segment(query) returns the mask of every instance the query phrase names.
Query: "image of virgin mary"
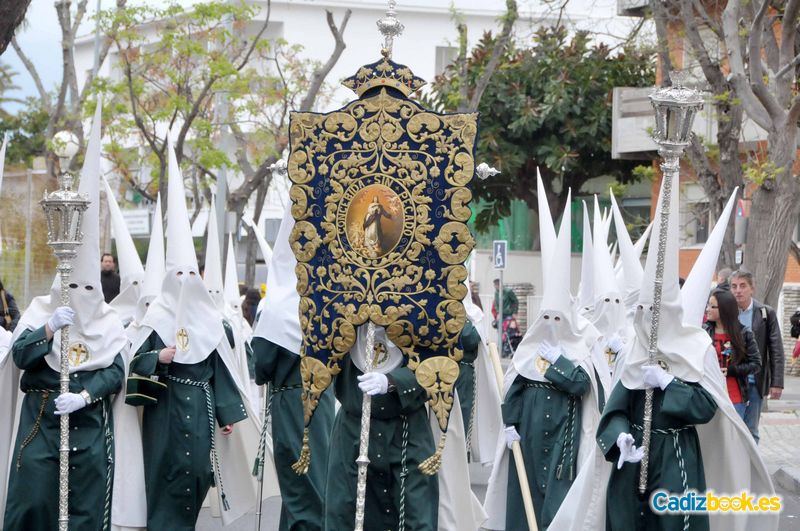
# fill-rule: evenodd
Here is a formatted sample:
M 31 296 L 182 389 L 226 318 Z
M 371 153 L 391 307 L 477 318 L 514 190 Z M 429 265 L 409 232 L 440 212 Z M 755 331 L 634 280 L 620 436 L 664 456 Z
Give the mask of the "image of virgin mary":
M 373 196 L 372 201 L 367 208 L 363 224 L 364 234 L 364 243 L 366 248 L 378 256 L 382 255 L 388 251 L 381 224 L 381 218 L 385 217 L 392 220 L 392 216 L 384 208 L 379 201 L 377 196 Z

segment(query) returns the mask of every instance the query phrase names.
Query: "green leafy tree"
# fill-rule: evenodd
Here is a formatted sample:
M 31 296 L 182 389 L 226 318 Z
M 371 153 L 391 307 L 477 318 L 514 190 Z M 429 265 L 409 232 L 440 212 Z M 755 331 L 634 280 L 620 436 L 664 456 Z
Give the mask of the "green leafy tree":
M 106 154 L 128 187 L 151 200 L 160 192 L 165 206 L 168 159 L 167 131 L 172 130 L 176 155 L 195 205 L 194 215 L 207 202 L 223 168 L 227 169 L 228 195 L 227 208 L 240 218 L 248 203 L 255 207 L 254 217 L 258 220 L 271 180 L 270 165 L 278 159 L 288 144 L 288 121 L 290 110 L 308 110 L 331 93 L 324 81 L 345 48 L 343 34 L 350 16 L 348 9 L 338 26 L 330 12 L 326 13 L 328 25 L 335 42 L 329 60 L 322 64 L 302 58 L 302 48 L 280 39 L 266 39 L 272 4 L 267 1 L 262 15 L 261 8 L 248 3 L 214 0 L 185 7 L 175 4 L 127 7 L 103 13 L 102 25 L 118 52 L 119 61 L 115 68 L 118 75 L 96 82 L 98 90 L 106 95 L 107 135 L 110 140 Z M 248 244 L 248 264 L 255 264 L 256 242 L 252 235 Z M 247 283 L 252 283 L 255 268 L 247 268 Z
M 654 81 L 654 69 L 650 52 L 626 48 L 614 52 L 603 44 L 593 44 L 589 33 L 581 32 L 571 35 L 561 26 L 541 28 L 535 35 L 531 48 L 508 46 L 479 103 L 480 131 L 477 158 L 498 168 L 502 173 L 485 181 L 476 180 L 473 189 L 475 197 L 485 205 L 476 218 L 477 229 L 484 231 L 510 213 L 512 199 L 523 199 L 531 209 L 537 210 L 536 179 L 537 166 L 541 172 L 554 214 L 558 215 L 564 208 L 569 187 L 576 196 L 589 179 L 606 175 L 624 183 L 635 179 L 633 161 L 611 160 L 612 111 L 611 98 L 613 86 L 651 86 Z M 466 67 L 454 65 L 435 81 L 428 103 L 442 110 L 457 110 L 468 90 L 464 90 L 465 70 L 467 87 L 476 85 L 490 58 L 495 42 L 490 34 L 486 34 L 468 57 Z

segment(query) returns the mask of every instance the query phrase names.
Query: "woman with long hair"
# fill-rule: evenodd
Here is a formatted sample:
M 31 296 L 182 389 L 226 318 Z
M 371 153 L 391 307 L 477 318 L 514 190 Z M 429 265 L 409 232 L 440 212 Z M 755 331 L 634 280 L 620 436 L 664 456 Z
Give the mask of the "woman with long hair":
M 711 337 L 716 350 L 722 373 L 725 377 L 729 396 L 737 412 L 743 418 L 747 403 L 748 389 L 747 376 L 756 373 L 761 369 L 761 359 L 753 333 L 748 327 L 742 325 L 738 319 L 739 308 L 731 291 L 717 289 L 712 293 L 707 304 L 706 313 L 707 320 L 704 327 Z

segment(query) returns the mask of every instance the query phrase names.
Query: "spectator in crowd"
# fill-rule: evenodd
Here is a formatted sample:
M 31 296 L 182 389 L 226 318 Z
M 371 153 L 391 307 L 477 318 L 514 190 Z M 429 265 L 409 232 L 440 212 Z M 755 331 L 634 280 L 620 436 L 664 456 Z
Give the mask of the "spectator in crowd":
M 800 366 L 798 363 L 798 359 L 800 359 L 800 306 L 790 318 L 790 326 L 791 324 L 790 334 L 792 338 L 797 339 L 793 349 L 791 366 L 789 372 L 792 375 L 797 375 Z
M 101 258 L 101 281 L 105 302 L 110 303 L 120 292 L 120 277 L 117 271 L 117 266 L 116 261 L 113 255 L 109 253 L 104 253 Z
M 471 286 L 470 285 L 471 291 L 471 299 L 474 304 L 480 309 L 483 310 L 482 303 L 480 299 L 479 295 L 477 291 L 477 287 L 473 282 Z
M 242 311 L 245 318 L 252 327 L 256 319 L 257 308 L 261 298 L 260 290 L 253 288 L 248 288 L 246 292 L 244 301 L 242 305 Z
M 761 369 L 757 374 L 748 376 L 749 389 L 748 404 L 746 408 L 745 421 L 757 443 L 759 439 L 758 429 L 763 398 L 780 399 L 784 385 L 784 353 L 781 333 L 777 316 L 773 308 L 752 298 L 755 290 L 753 274 L 741 268 L 730 275 L 730 287 L 739 307 L 739 319 L 741 323 L 752 330 L 761 356 Z
M 504 285 L 503 292 L 502 314 L 504 321 L 513 317 L 513 316 L 518 310 L 519 303 L 517 298 L 512 289 Z M 500 279 L 494 279 L 494 301 L 492 307 L 492 315 L 496 321 L 497 318 L 499 299 Z
M 0 319 L 0 326 L 9 332 L 13 332 L 19 320 L 20 314 L 15 299 L 12 294 L 5 289 L 1 279 L 0 281 L 0 309 L 2 312 L 2 319 Z
M 716 283 L 716 289 L 730 290 L 730 277 L 733 271 L 729 268 L 726 267 L 721 269 L 717 272 Z
M 706 310 L 706 321 L 703 326 L 712 338 L 723 375 L 726 379 L 727 391 L 736 411 L 744 420 L 748 397 L 748 377 L 757 373 L 761 367 L 761 359 L 755 339 L 751 330 L 738 321 L 739 310 L 736 300 L 730 291 L 718 288 L 710 295 Z

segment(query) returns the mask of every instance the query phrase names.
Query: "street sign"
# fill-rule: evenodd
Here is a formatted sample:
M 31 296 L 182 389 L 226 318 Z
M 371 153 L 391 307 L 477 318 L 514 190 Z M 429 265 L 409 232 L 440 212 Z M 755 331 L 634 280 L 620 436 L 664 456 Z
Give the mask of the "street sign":
M 150 229 L 150 211 L 147 209 L 127 209 L 122 211 L 122 215 L 132 237 L 149 235 Z
M 508 242 L 505 240 L 493 240 L 493 264 L 495 269 L 502 270 L 506 269 L 507 257 L 507 252 Z

